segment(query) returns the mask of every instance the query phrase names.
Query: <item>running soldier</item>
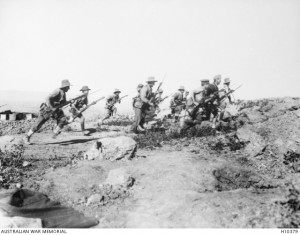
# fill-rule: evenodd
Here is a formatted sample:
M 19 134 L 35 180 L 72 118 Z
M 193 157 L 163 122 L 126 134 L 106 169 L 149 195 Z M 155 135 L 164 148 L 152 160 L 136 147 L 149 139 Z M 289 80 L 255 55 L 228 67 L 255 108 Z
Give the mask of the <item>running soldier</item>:
M 114 112 L 116 112 L 116 107 L 113 106 L 116 104 L 121 102 L 119 95 L 122 92 L 118 89 L 115 89 L 114 93 L 107 98 L 106 101 L 106 108 L 105 106 L 106 113 L 105 117 L 97 124 L 100 125 L 106 120 L 112 116 L 113 116 Z
M 84 136 L 88 135 L 88 133 L 85 133 L 85 117 L 80 113 L 82 109 L 86 107 L 88 104 L 88 97 L 87 97 L 90 90 L 88 87 L 89 86 L 83 86 L 80 91 L 83 92 L 81 93 L 86 95 L 86 96 L 82 98 L 75 101 L 74 104 L 71 104 L 71 108 L 70 111 L 72 115 L 68 122 L 69 123 L 73 122 L 75 117 L 78 117 L 80 120 L 81 130 Z
M 132 131 L 136 133 L 140 132 L 144 132 L 145 130 L 143 125 L 144 125 L 147 113 L 149 111 L 150 107 L 154 107 L 154 103 L 150 100 L 154 97 L 154 93 L 152 91 L 153 85 L 154 87 L 156 81 L 154 77 L 149 77 L 147 81 L 147 84 L 142 87 L 139 93 L 140 93 L 139 98 L 135 103 L 134 109 L 135 111 L 135 122 L 134 120 Z
M 177 92 L 173 95 L 170 103 L 171 113 L 175 118 L 174 122 L 177 122 L 179 119 L 180 114 L 184 107 L 183 100 L 184 102 L 184 97 L 183 92 L 184 94 L 185 88 L 182 86 L 180 86 Z
M 70 88 L 71 84 L 68 80 L 63 80 L 61 83 L 61 87 L 52 92 L 46 99 L 46 102 L 41 104 L 38 118 L 37 120 L 31 128 L 26 135 L 24 140 L 26 144 L 30 144 L 30 139 L 34 133 L 38 131 L 42 127 L 45 122 L 51 118 L 55 119 L 57 121 L 57 125 L 53 132 L 53 134 L 52 138 L 56 138 L 60 133 L 64 126 L 68 124 L 67 119 L 62 109 L 57 107 L 66 102 L 66 94 Z

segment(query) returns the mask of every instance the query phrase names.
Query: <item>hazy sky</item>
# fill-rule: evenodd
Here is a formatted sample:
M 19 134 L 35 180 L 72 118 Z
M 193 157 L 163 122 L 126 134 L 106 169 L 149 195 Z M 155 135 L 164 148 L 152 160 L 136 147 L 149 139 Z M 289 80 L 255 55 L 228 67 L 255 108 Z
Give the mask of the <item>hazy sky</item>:
M 69 78 L 73 85 L 72 90 L 78 91 L 82 85 L 88 85 L 94 89 L 103 88 L 103 95 L 109 94 L 116 87 L 127 93 L 134 94 L 137 83 L 144 83 L 148 76 L 154 75 L 159 81 L 167 73 L 164 88 L 166 94 L 175 91 L 179 85 L 184 85 L 188 90 L 200 85 L 200 78 L 211 78 L 217 74 L 231 78 L 236 85 L 244 84 L 235 96 L 246 99 L 279 96 L 299 96 L 300 82 L 300 0 L 294 0 L 89 0 L 0 0 L 0 68 L 1 90 L 18 90 L 51 91 L 60 85 L 60 80 Z

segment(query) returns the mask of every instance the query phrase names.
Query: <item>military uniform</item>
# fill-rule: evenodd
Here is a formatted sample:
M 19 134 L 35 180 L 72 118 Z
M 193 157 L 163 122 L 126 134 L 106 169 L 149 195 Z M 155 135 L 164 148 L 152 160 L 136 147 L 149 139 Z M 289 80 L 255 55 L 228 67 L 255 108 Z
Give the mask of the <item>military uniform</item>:
M 175 121 L 177 121 L 181 112 L 184 108 L 185 104 L 183 103 L 184 101 L 184 97 L 183 92 L 179 91 L 181 90 L 184 91 L 184 87 L 182 85 L 177 92 L 173 95 L 171 100 L 170 102 L 171 114 L 175 116 Z
M 120 103 L 119 93 L 121 93 L 122 92 L 118 89 L 115 89 L 114 94 L 109 96 L 106 100 L 105 115 L 105 116 L 98 125 L 100 125 L 104 122 L 103 121 L 109 118 L 114 115 L 115 112 L 116 114 L 116 107 L 113 106 L 118 102 Z
M 30 144 L 30 140 L 31 136 L 41 128 L 45 122 L 51 118 L 54 118 L 57 122 L 57 126 L 54 130 L 53 138 L 55 138 L 61 131 L 64 126 L 68 124 L 67 119 L 62 109 L 56 109 L 54 113 L 52 110 L 56 107 L 57 107 L 66 102 L 66 93 L 69 89 L 71 85 L 69 81 L 67 80 L 63 80 L 60 88 L 54 91 L 46 98 L 46 102 L 41 104 L 38 118 L 29 131 L 25 137 L 25 143 Z
M 75 103 L 71 105 L 70 114 L 71 112 L 72 116 L 70 120 L 69 119 L 69 123 L 73 121 L 75 118 L 79 118 L 80 120 L 81 127 L 81 131 L 84 133 L 85 129 L 85 118 L 81 112 L 80 111 L 85 107 L 88 105 L 88 97 L 86 96 L 82 98 L 75 101 Z M 82 93 L 88 94 L 89 89 L 88 86 L 83 86 L 81 90 L 80 91 L 84 92 Z M 87 134 L 83 134 L 86 135 L 88 135 Z
M 148 84 L 142 87 L 139 93 L 139 98 L 137 98 L 134 104 L 135 118 L 132 129 L 135 133 L 139 130 L 140 130 L 144 131 L 143 126 L 146 120 L 147 116 L 151 112 L 150 109 L 151 105 L 151 100 L 154 96 L 154 94 L 150 85 Z M 156 82 L 153 77 L 149 77 L 148 79 L 148 83 L 151 82 Z
M 51 93 L 47 98 L 47 99 L 46 103 L 41 104 L 38 118 L 34 125 L 33 125 L 31 129 L 33 132 L 37 132 L 47 120 L 49 120 L 51 117 L 57 120 L 57 124 L 61 129 L 67 124 L 67 118 L 66 118 L 62 109 L 58 109 L 55 113 L 51 114 L 48 114 L 50 113 L 46 111 L 49 110 L 50 106 L 54 107 L 62 104 L 66 102 L 66 95 L 64 91 L 60 89 L 57 89 Z
M 219 110 L 218 108 L 219 104 L 218 101 L 219 95 L 218 91 L 219 92 L 218 86 L 214 84 L 209 84 L 204 90 L 204 98 L 205 100 L 212 97 L 213 97 L 217 98 L 212 102 L 205 103 L 204 107 L 206 115 L 206 118 L 209 120 L 212 113 L 215 118 L 218 114 Z

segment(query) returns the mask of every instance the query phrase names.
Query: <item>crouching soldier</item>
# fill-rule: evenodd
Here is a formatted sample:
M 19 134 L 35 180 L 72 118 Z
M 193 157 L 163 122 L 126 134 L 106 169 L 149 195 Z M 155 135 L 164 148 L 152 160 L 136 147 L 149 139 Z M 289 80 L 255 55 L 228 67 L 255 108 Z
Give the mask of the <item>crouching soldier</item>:
M 188 114 L 187 117 L 184 118 L 180 124 L 181 128 L 182 129 L 186 129 L 193 126 L 197 124 L 201 124 L 201 123 L 205 117 L 205 110 L 202 108 L 195 108 L 198 106 L 204 101 L 204 93 L 206 88 L 209 84 L 209 80 L 207 79 L 202 79 L 201 82 L 201 87 L 191 90 L 189 98 L 187 100 L 186 106 L 186 110 Z
M 122 92 L 118 89 L 115 89 L 114 93 L 107 98 L 106 101 L 106 108 L 105 106 L 106 113 L 105 117 L 97 124 L 100 125 L 106 120 L 112 116 L 116 111 L 116 107 L 114 105 L 121 102 L 119 95 Z
M 183 94 L 185 90 L 183 86 L 180 86 L 177 92 L 173 95 L 170 103 L 171 113 L 175 118 L 174 122 L 177 122 L 179 119 L 180 114 L 184 107 L 184 102 L 183 104 L 184 99 L 184 95 Z
M 71 107 L 70 111 L 72 115 L 68 122 L 70 123 L 74 121 L 75 117 L 80 119 L 81 130 L 83 134 L 84 135 L 88 135 L 88 133 L 85 133 L 85 118 L 82 113 L 80 113 L 82 109 L 86 107 L 88 104 L 88 97 L 87 97 L 90 90 L 88 87 L 89 86 L 83 86 L 80 91 L 84 94 L 87 95 L 77 100 L 72 104 L 71 103 Z
M 135 120 L 133 124 L 133 132 L 137 133 L 145 131 L 144 126 L 143 126 L 145 122 L 146 116 L 149 111 L 150 107 L 154 107 L 154 103 L 150 100 L 154 97 L 154 93 L 152 91 L 153 85 L 154 87 L 156 81 L 154 77 L 149 77 L 146 85 L 145 85 L 141 88 L 139 98 L 135 103 L 134 110 L 135 108 Z
M 53 134 L 52 138 L 56 138 L 59 133 L 60 135 L 60 133 L 64 126 L 68 124 L 67 119 L 62 109 L 57 107 L 66 102 L 66 93 L 70 89 L 71 83 L 67 80 L 63 80 L 60 88 L 54 91 L 46 98 L 46 102 L 41 104 L 38 118 L 37 120 L 26 135 L 24 141 L 25 139 L 25 143 L 30 144 L 30 139 L 34 133 L 38 131 L 42 127 L 45 122 L 51 118 L 53 118 L 57 121 L 57 125 L 53 132 Z

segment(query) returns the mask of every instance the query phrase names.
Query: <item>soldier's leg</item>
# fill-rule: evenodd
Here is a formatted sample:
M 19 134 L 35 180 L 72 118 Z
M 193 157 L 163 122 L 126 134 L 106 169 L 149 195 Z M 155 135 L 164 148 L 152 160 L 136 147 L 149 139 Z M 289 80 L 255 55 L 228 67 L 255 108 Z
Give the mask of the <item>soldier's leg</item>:
M 55 118 L 57 121 L 57 125 L 53 132 L 53 134 L 52 138 L 56 138 L 61 132 L 64 126 L 68 124 L 68 122 L 67 118 L 64 114 L 62 110 L 59 110 Z
M 134 108 L 135 114 L 133 126 L 132 128 L 133 132 L 137 132 L 138 128 L 138 127 L 140 124 L 142 120 L 142 109 L 140 108 Z
M 175 123 L 178 122 L 179 118 L 180 115 L 182 110 L 182 106 L 177 106 L 175 109 L 174 113 L 175 112 L 174 116 L 175 114 L 175 120 L 174 121 Z
M 104 123 L 103 122 L 111 117 L 113 112 L 112 111 L 111 109 L 106 108 L 106 110 L 105 117 L 101 120 L 100 124 Z
M 112 116 L 115 117 L 116 117 L 117 112 L 117 108 L 115 107 L 113 107 L 113 109 Z
M 215 106 L 213 106 L 211 112 L 213 116 L 212 123 L 212 128 L 215 129 L 216 128 L 216 124 L 219 114 L 218 108 Z
M 31 128 L 30 129 L 26 135 L 24 141 L 28 144 L 30 144 L 30 139 L 33 134 L 39 130 L 48 119 L 43 116 L 44 115 L 39 114 L 38 118 Z
M 85 117 L 82 115 L 80 118 L 81 131 L 84 132 L 85 130 Z

